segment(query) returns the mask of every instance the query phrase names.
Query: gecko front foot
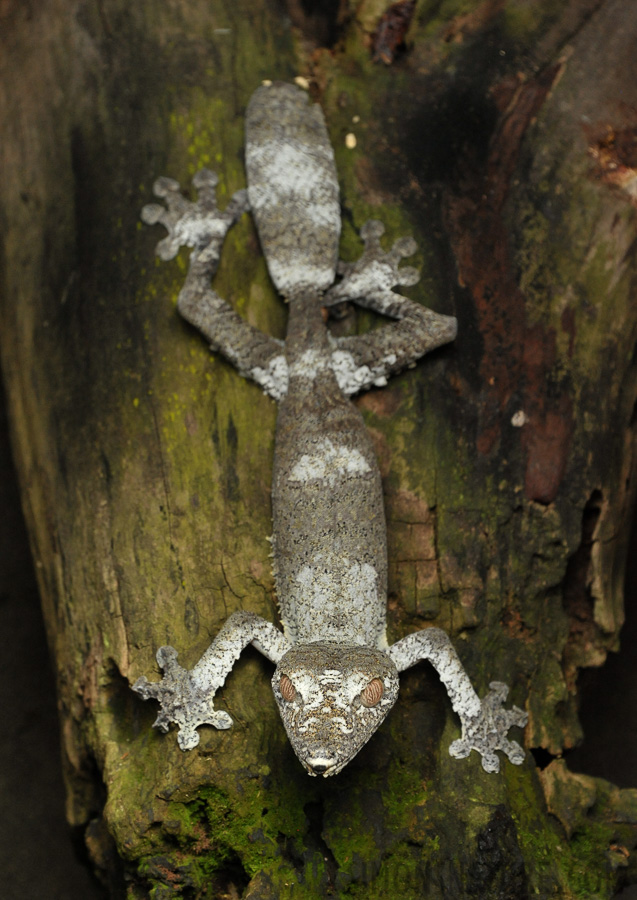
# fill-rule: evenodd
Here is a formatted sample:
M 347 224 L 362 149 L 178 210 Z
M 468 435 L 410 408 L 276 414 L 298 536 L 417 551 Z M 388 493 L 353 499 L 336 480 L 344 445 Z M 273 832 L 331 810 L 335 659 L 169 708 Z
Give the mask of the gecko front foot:
M 520 765 L 524 758 L 524 751 L 517 742 L 508 740 L 507 735 L 509 728 L 513 726 L 524 727 L 528 719 L 528 714 L 514 705 L 510 711 L 502 708 L 508 694 L 507 684 L 495 681 L 490 683 L 491 690 L 481 701 L 481 711 L 476 717 L 461 717 L 462 727 L 462 738 L 453 742 L 449 748 L 450 755 L 457 759 L 466 758 L 474 748 L 481 754 L 483 769 L 489 773 L 499 773 L 500 763 L 496 751 L 500 750 L 504 752 L 512 764 Z
M 385 230 L 384 226 L 379 220 L 369 220 L 360 231 L 365 247 L 360 259 L 353 263 L 339 262 L 337 270 L 343 279 L 328 291 L 324 298 L 329 305 L 348 300 L 361 299 L 374 295 L 388 295 L 388 300 L 393 297 L 392 290 L 395 286 L 411 286 L 418 282 L 420 274 L 414 267 L 408 266 L 399 269 L 400 260 L 415 253 L 417 246 L 412 237 L 404 237 L 395 241 L 390 251 L 386 252 L 381 248 L 380 239 Z
M 159 701 L 161 709 L 153 726 L 166 733 L 171 722 L 179 726 L 178 743 L 182 750 L 192 749 L 199 744 L 199 736 L 196 730 L 199 725 L 208 724 L 218 729 L 229 729 L 232 724 L 232 719 L 227 712 L 214 710 L 211 691 L 205 692 L 197 686 L 190 671 L 186 670 L 177 663 L 177 651 L 169 646 L 159 648 L 156 655 L 157 661 L 164 674 L 160 682 L 150 683 L 144 675 L 136 681 L 132 688 L 144 699 L 154 698 Z
M 179 183 L 172 178 L 160 177 L 153 186 L 153 193 L 165 201 L 166 207 L 156 204 L 149 204 L 143 207 L 140 218 L 147 224 L 163 224 L 169 235 L 158 243 L 156 249 L 157 255 L 165 261 L 175 257 L 182 246 L 195 248 L 200 251 L 212 247 L 217 259 L 224 239 L 231 225 L 249 208 L 247 192 L 243 190 L 236 192 L 224 212 L 218 209 L 216 199 L 217 174 L 207 169 L 202 169 L 194 175 L 193 183 L 198 195 L 197 201 L 193 203 L 185 198 L 181 192 Z

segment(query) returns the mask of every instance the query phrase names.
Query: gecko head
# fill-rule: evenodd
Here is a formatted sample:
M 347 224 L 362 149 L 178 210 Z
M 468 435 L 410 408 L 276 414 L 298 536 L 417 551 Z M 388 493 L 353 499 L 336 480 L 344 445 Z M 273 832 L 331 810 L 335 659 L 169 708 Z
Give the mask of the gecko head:
M 279 661 L 272 680 L 273 690 L 286 731 L 295 752 L 309 774 L 328 776 L 338 773 L 361 749 L 387 715 L 398 695 L 398 672 L 392 659 L 381 650 L 355 645 L 342 645 L 326 641 L 293 646 Z

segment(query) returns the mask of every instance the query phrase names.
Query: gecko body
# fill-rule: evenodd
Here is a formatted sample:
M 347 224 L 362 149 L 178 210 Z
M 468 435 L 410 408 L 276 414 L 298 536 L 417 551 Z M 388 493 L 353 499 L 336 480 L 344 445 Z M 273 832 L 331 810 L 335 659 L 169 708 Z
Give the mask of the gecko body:
M 148 223 L 162 222 L 169 234 L 157 247 L 161 258 L 171 259 L 183 245 L 192 247 L 189 271 L 178 301 L 179 311 L 244 375 L 257 382 L 278 404 L 272 495 L 274 573 L 283 631 L 251 612 L 234 612 L 192 671 L 181 668 L 173 647 L 160 648 L 156 658 L 165 675 L 159 683 L 140 678 L 133 687 L 142 697 L 159 699 L 161 708 L 155 725 L 166 732 L 171 721 L 179 726 L 178 743 L 184 751 L 198 744 L 197 726 L 231 727 L 230 715 L 214 708 L 213 698 L 246 644 L 252 644 L 276 665 L 271 686 L 294 751 L 309 774 L 328 776 L 339 772 L 368 740 L 397 700 L 400 672 L 424 658 L 434 665 L 462 722 L 462 737 L 451 745 L 450 754 L 460 758 L 478 749 L 485 771 L 499 771 L 498 749 L 520 764 L 524 751 L 506 736 L 510 725 L 524 726 L 527 715 L 517 708 L 503 709 L 507 686 L 495 681 L 484 700 L 478 698 L 445 631 L 432 627 L 410 635 L 388 647 L 386 636 L 387 553 L 385 517 L 378 464 L 360 413 L 349 397 L 363 389 L 386 384 L 389 377 L 456 336 L 456 318 L 435 313 L 392 291 L 396 285 L 412 285 L 419 277 L 415 270 L 398 264 L 416 250 L 412 239 L 401 239 L 386 253 L 379 245 L 384 226 L 373 220 L 361 230 L 366 249 L 357 263 L 337 263 L 340 228 L 339 190 L 333 153 L 321 111 L 294 85 L 275 83 L 257 89 L 246 112 L 246 149 L 247 191 L 237 192 L 224 212 L 216 209 L 214 174 L 204 169 L 195 176 L 198 202 L 187 202 L 172 179 L 160 178 L 154 190 L 167 204 L 145 206 L 141 217 Z M 289 306 L 286 341 L 274 340 L 243 321 L 210 287 L 228 227 L 250 208 L 272 280 Z M 326 325 L 321 309 L 349 300 L 393 319 L 391 324 L 361 336 L 334 339 Z

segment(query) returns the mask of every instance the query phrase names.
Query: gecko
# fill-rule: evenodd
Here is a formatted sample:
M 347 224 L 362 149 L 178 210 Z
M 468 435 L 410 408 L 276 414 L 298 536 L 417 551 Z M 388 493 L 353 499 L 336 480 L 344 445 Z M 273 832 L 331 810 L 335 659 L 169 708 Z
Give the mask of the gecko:
M 192 248 L 187 276 L 178 298 L 178 311 L 244 376 L 253 380 L 278 404 L 272 490 L 272 550 L 274 578 L 282 628 L 249 611 L 234 611 L 193 669 L 183 669 L 173 647 L 161 647 L 155 656 L 164 676 L 158 683 L 141 676 L 132 687 L 143 699 L 156 698 L 161 706 L 154 725 L 165 733 L 176 723 L 180 749 L 190 750 L 199 744 L 198 726 L 232 727 L 229 713 L 215 708 L 212 702 L 246 645 L 252 645 L 276 666 L 271 688 L 291 745 L 307 773 L 327 777 L 339 773 L 371 737 L 398 699 L 399 673 L 425 659 L 433 665 L 461 722 L 461 737 L 450 744 L 449 755 L 460 760 L 476 749 L 486 772 L 500 771 L 499 749 L 516 765 L 525 757 L 520 745 L 507 737 L 510 726 L 525 726 L 528 714 L 516 707 L 504 708 L 509 687 L 495 680 L 484 698 L 479 698 L 445 630 L 432 626 L 408 635 L 389 646 L 386 634 L 387 574 L 386 525 L 379 467 L 362 415 L 350 397 L 364 390 L 385 385 L 389 377 L 414 364 L 422 356 L 456 338 L 457 319 L 436 313 L 393 290 L 417 283 L 419 272 L 400 263 L 417 250 L 413 238 L 399 238 L 387 252 L 380 246 L 385 227 L 377 220 L 367 222 L 360 232 L 365 247 L 358 262 L 338 262 L 341 214 L 335 161 L 322 110 L 295 84 L 265 82 L 250 98 L 245 117 L 245 163 L 248 188 L 237 192 L 222 212 L 216 204 L 217 175 L 203 168 L 193 178 L 198 200 L 188 201 L 175 180 L 161 176 L 154 184 L 154 194 L 165 202 L 145 205 L 141 218 L 148 224 L 162 223 L 169 234 L 156 245 L 159 258 L 170 261 L 183 246 Z M 228 229 L 246 212 L 251 211 L 272 282 L 289 307 L 285 341 L 263 334 L 239 316 L 211 287 Z M 327 325 L 325 311 L 348 300 L 393 321 L 365 334 L 335 338 Z

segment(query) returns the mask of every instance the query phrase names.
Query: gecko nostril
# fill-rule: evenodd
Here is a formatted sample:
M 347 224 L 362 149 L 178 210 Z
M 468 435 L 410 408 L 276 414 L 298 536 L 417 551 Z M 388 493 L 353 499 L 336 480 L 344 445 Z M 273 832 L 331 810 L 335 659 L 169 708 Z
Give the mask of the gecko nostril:
M 314 757 L 307 758 L 307 764 L 314 774 L 324 774 L 335 767 L 337 760 L 335 759 L 322 756 L 318 756 Z

